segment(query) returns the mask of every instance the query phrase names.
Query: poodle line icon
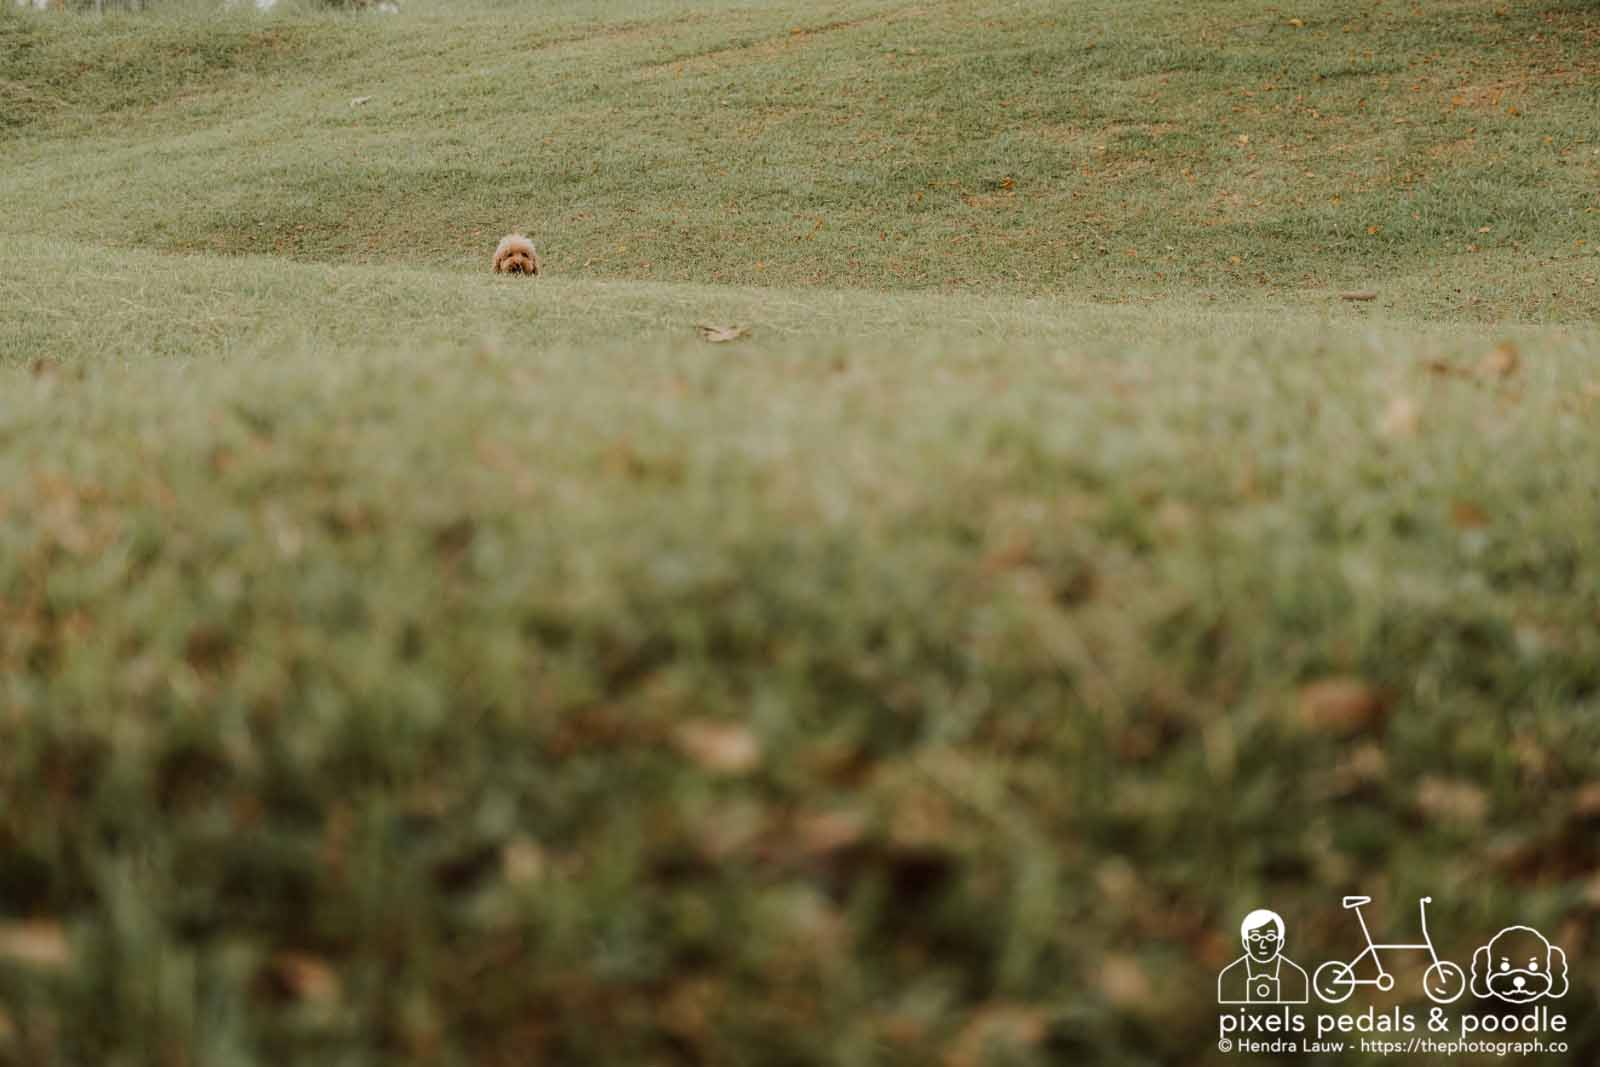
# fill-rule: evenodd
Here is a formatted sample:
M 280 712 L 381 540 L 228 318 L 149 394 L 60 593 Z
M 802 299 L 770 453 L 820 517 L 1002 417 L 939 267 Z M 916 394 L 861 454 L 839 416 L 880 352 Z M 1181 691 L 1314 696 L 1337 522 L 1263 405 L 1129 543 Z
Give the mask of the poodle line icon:
M 1367 945 L 1353 960 L 1331 960 L 1318 967 L 1309 983 L 1305 971 L 1283 954 L 1287 939 L 1284 921 L 1276 912 L 1261 908 L 1247 914 L 1239 927 L 1244 954 L 1224 968 L 1218 978 L 1218 1003 L 1226 1004 L 1284 1005 L 1308 1003 L 1308 987 L 1329 1005 L 1347 1001 L 1358 985 L 1369 985 L 1386 992 L 1394 988 L 1397 979 L 1383 964 L 1383 954 L 1406 951 L 1427 952 L 1430 962 L 1422 978 L 1422 992 L 1436 1004 L 1453 1004 L 1469 987 L 1468 976 L 1458 964 L 1438 956 L 1426 923 L 1431 896 L 1418 898 L 1421 943 L 1376 943 L 1360 909 L 1372 901 L 1368 896 L 1345 896 L 1341 905 L 1354 913 Z M 1474 953 L 1470 987 L 1475 996 L 1519 1004 L 1566 995 L 1568 986 L 1566 954 L 1532 927 L 1516 925 L 1504 928 Z

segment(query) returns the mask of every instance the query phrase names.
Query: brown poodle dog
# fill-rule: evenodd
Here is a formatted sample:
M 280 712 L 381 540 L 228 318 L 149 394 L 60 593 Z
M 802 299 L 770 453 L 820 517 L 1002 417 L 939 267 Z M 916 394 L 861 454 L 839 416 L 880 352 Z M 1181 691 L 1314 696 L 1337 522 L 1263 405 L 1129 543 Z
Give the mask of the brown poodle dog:
M 510 234 L 501 239 L 494 253 L 493 260 L 493 270 L 497 273 L 536 275 L 541 273 L 541 262 L 533 243 L 526 237 L 520 234 Z

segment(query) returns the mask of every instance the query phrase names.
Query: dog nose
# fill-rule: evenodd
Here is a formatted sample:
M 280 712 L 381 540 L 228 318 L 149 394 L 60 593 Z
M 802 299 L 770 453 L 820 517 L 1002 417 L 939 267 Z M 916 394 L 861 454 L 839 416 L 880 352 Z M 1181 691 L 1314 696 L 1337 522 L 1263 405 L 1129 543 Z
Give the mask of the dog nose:
M 1519 990 L 1523 988 L 1526 984 L 1526 979 L 1520 975 L 1513 978 L 1513 985 Z

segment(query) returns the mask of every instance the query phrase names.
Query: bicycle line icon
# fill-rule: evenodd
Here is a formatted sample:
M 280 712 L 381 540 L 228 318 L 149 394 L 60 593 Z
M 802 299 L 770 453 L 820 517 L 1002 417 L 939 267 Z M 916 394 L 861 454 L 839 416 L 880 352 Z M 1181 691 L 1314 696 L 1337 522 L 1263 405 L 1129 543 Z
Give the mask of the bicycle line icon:
M 1427 926 L 1427 906 L 1433 899 L 1427 896 L 1419 898 L 1419 915 L 1423 941 L 1419 944 L 1393 943 L 1375 943 L 1360 908 L 1372 901 L 1368 896 L 1346 896 L 1341 903 L 1345 909 L 1354 911 L 1366 941 L 1366 948 L 1352 960 L 1345 962 L 1334 960 L 1321 964 L 1314 973 L 1312 984 L 1318 996 L 1327 1003 L 1338 1004 L 1349 998 L 1357 985 L 1372 985 L 1385 992 L 1395 987 L 1395 976 L 1383 967 L 1381 953 L 1387 951 L 1427 951 L 1431 961 L 1422 979 L 1423 991 L 1428 998 L 1438 1004 L 1450 1004 L 1462 995 L 1467 986 L 1465 971 L 1456 963 L 1441 959 L 1434 948 Z M 1374 978 L 1357 977 L 1357 968 L 1370 958 L 1377 973 Z

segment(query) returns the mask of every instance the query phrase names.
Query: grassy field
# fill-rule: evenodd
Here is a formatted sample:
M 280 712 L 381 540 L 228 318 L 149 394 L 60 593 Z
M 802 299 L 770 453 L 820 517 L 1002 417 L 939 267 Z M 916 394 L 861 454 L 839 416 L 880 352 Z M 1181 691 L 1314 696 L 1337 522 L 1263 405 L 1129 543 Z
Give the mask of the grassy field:
M 1409 941 L 1423 894 L 1440 952 L 1463 965 L 1496 929 L 1527 922 L 1564 947 L 1572 965 L 1563 1064 L 1600 1060 L 1600 10 L 1575 0 L 1428 3 L 862 2 L 417 3 L 392 18 L 287 7 L 266 16 L 180 5 L 107 18 L 0 8 L 0 1065 L 911 1065 L 1219 1063 L 1216 983 L 1251 908 L 1279 910 L 1306 969 L 1360 947 L 1342 894 L 1371 894 L 1374 934 Z M 530 282 L 487 273 L 497 236 L 520 226 L 539 241 L 550 275 Z M 1426 1009 L 1406 969 L 1397 992 L 1351 1003 Z M 1348 1050 L 1281 1062 L 1373 1065 L 1383 1057 Z M 707 344 L 697 324 L 748 326 L 745 340 Z

